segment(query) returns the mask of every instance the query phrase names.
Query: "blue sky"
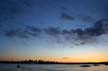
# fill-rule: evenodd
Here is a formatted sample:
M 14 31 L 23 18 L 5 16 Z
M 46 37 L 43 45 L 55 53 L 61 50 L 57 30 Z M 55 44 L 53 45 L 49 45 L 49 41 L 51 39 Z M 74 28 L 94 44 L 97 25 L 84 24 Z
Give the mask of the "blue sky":
M 46 60 L 56 60 L 58 59 L 64 61 L 75 61 L 76 58 L 76 61 L 84 61 L 88 60 L 82 56 L 88 56 L 88 59 L 91 58 L 91 61 L 99 61 L 103 60 L 100 58 L 107 59 L 102 61 L 107 61 L 108 39 L 108 13 L 107 15 L 108 9 L 108 1 L 106 0 L 4 0 L 0 0 L 0 50 L 0 59 L 3 60 L 3 59 L 8 60 L 8 57 L 11 61 L 13 59 L 17 60 L 28 59 L 42 59 L 46 58 Z M 93 60 L 92 54 L 94 54 L 94 58 Z M 78 60 L 78 59 L 82 57 L 82 60 Z M 95 58 L 96 56 L 101 57 L 99 58 Z M 62 59 L 67 57 L 67 60 Z

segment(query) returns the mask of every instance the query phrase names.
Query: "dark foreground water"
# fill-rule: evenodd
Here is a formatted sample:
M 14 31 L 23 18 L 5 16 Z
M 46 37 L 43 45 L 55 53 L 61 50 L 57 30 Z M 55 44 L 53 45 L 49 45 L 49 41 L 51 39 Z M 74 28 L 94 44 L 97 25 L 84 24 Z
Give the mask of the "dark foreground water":
M 0 64 L 0 71 L 108 71 L 108 66 L 102 65 L 96 66 L 90 65 L 90 67 L 79 67 L 82 65 L 67 65 L 53 64 L 51 65 L 45 64 L 46 65 L 42 64 L 38 65 L 34 64 L 20 64 L 21 67 L 20 68 L 16 67 L 18 65 L 16 64 Z

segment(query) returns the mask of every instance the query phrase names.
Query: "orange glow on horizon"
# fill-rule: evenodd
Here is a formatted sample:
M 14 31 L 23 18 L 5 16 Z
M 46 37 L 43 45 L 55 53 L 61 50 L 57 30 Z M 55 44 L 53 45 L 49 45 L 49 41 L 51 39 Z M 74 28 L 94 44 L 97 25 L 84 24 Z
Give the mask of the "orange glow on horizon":
M 46 58 L 42 57 L 41 58 L 33 57 L 35 58 L 31 57 L 33 58 L 29 57 L 31 58 L 18 57 L 0 57 L 0 61 L 19 61 L 28 59 L 37 60 L 44 60 L 48 61 L 46 60 L 50 61 L 63 62 L 103 62 L 108 61 L 108 57 L 106 58 L 95 57 L 93 58 L 82 58 L 84 57 L 80 58 L 82 57 L 76 58 L 69 58 L 65 59 L 61 58 L 57 58 L 45 57 Z
M 27 59 L 36 60 L 43 60 L 50 61 L 63 62 L 104 62 L 108 61 L 108 56 L 103 54 L 99 54 L 95 53 L 96 54 L 90 54 L 82 55 L 67 57 L 66 59 L 61 57 L 57 57 L 53 55 L 41 56 L 34 56 L 30 57 L 16 56 L 0 56 L 0 61 L 16 61 L 27 60 L 25 59 L 29 60 Z

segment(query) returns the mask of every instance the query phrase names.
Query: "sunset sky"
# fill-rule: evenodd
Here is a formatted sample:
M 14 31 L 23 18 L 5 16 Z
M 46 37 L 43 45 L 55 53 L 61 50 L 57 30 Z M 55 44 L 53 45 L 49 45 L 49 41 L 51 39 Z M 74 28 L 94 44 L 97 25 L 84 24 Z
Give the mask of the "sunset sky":
M 0 0 L 0 61 L 3 60 L 17 60 L 34 59 L 32 60 L 38 59 L 54 61 L 67 62 L 95 62 L 108 61 L 108 0 Z

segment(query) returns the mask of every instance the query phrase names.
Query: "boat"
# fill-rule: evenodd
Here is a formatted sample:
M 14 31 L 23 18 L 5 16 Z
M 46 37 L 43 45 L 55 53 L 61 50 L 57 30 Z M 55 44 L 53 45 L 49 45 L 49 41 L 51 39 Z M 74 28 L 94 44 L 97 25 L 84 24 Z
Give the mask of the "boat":
M 95 66 L 99 66 L 99 64 L 92 64 Z
M 82 65 L 79 67 L 90 67 L 90 65 Z
M 22 66 L 18 65 L 15 67 L 19 68 Z

